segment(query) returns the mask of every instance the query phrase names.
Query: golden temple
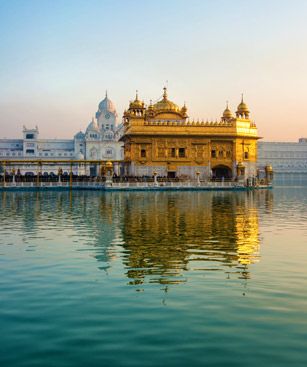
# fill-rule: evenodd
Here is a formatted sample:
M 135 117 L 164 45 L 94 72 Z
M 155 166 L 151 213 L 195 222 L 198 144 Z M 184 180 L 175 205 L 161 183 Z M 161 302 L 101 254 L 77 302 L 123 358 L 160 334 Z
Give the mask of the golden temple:
M 121 139 L 124 143 L 124 156 L 125 174 L 133 176 L 151 176 L 155 175 L 173 178 L 194 178 L 198 175 L 200 179 L 218 178 L 223 179 L 244 179 L 256 177 L 257 142 L 259 138 L 256 125 L 250 118 L 250 110 L 242 98 L 234 116 L 227 105 L 219 121 L 192 121 L 188 119 L 188 111 L 185 104 L 181 107 L 169 100 L 166 87 L 164 87 L 163 96 L 157 103 L 146 106 L 144 102 L 140 100 L 137 93 L 135 100 L 129 103 L 129 108 L 124 113 L 124 134 Z

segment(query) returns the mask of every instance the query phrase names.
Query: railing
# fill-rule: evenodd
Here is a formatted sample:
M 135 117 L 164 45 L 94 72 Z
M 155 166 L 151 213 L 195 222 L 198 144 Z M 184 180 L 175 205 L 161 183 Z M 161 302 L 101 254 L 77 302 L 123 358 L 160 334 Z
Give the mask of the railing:
M 257 180 L 235 181 L 219 179 L 211 180 L 202 180 L 198 179 L 190 180 L 164 178 L 157 177 L 155 178 L 126 177 L 122 178 L 116 177 L 106 179 L 105 177 L 72 177 L 68 180 L 60 178 L 48 180 L 47 179 L 41 180 L 41 177 L 34 178 L 30 181 L 12 176 L 7 176 L 4 182 L 2 177 L 0 177 L 0 188 L 45 188 L 96 189 L 112 188 L 116 189 L 133 188 L 187 188 L 213 188 L 220 189 L 249 187 L 268 186 L 267 180 Z
M 52 181 L 46 182 L 14 182 L 10 181 L 10 182 L 1 183 L 0 187 L 13 188 L 13 187 L 18 188 L 56 188 L 60 187 L 67 188 L 73 187 L 71 188 L 100 188 L 104 187 L 104 183 L 100 182 L 95 182 L 89 181 L 81 182 L 83 181 L 77 182 L 75 181 L 71 183 L 69 181 L 63 182 L 56 182 Z
M 195 188 L 199 187 L 218 188 L 228 188 L 245 187 L 244 183 L 235 182 L 227 181 L 201 181 L 199 182 L 195 180 L 188 181 L 172 181 L 156 182 L 152 181 L 148 182 L 113 182 L 111 187 L 118 188 L 148 188 L 152 187 L 169 188 Z

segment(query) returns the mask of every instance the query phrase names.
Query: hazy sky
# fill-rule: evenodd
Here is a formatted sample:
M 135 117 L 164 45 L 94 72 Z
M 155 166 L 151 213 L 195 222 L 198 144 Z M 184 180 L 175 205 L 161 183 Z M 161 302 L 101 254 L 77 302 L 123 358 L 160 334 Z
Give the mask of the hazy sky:
M 22 124 L 28 127 L 38 125 L 41 137 L 71 138 L 79 129 L 84 130 L 96 111 L 99 101 L 104 98 L 106 88 L 117 107 L 119 118 L 135 94 L 135 89 L 139 89 L 139 96 L 147 102 L 159 98 L 167 79 L 169 98 L 180 105 L 186 101 L 190 118 L 219 119 L 225 106 L 225 100 L 229 100 L 231 109 L 235 111 L 243 92 L 261 136 L 268 140 L 296 141 L 300 137 L 307 137 L 307 1 L 301 0 L 227 0 L 43 0 L 0 0 L 0 137 L 21 137 Z

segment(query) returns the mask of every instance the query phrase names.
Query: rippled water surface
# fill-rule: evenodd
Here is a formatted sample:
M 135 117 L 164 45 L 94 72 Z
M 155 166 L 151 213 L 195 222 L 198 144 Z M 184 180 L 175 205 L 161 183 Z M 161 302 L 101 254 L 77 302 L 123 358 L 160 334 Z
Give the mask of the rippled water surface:
M 86 192 L 0 193 L 0 340 L 0 366 L 281 366 L 307 366 L 307 187 L 277 187 L 270 191 L 244 192 L 161 192 L 115 193 Z

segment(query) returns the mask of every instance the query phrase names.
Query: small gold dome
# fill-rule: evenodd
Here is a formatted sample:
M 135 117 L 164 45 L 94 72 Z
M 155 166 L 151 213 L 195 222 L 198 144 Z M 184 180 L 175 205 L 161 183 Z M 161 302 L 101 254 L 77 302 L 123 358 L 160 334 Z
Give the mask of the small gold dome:
M 129 108 L 133 109 L 137 109 L 144 108 L 144 102 L 140 101 L 138 98 L 138 91 L 136 91 L 136 97 L 134 101 L 132 102 L 130 102 L 130 104 Z
M 184 106 L 181 108 L 181 112 L 184 114 L 186 114 L 187 110 L 186 104 L 184 102 Z
M 242 96 L 241 103 L 239 104 L 237 108 L 237 112 L 242 113 L 248 113 L 250 112 L 248 107 L 244 101 L 243 100 L 243 94 Z
M 269 164 L 265 166 L 265 171 L 270 172 L 274 171 L 273 170 L 272 166 Z
M 223 117 L 224 119 L 228 119 L 233 117 L 232 113 L 228 106 L 228 102 L 227 101 L 226 108 L 223 113 Z

